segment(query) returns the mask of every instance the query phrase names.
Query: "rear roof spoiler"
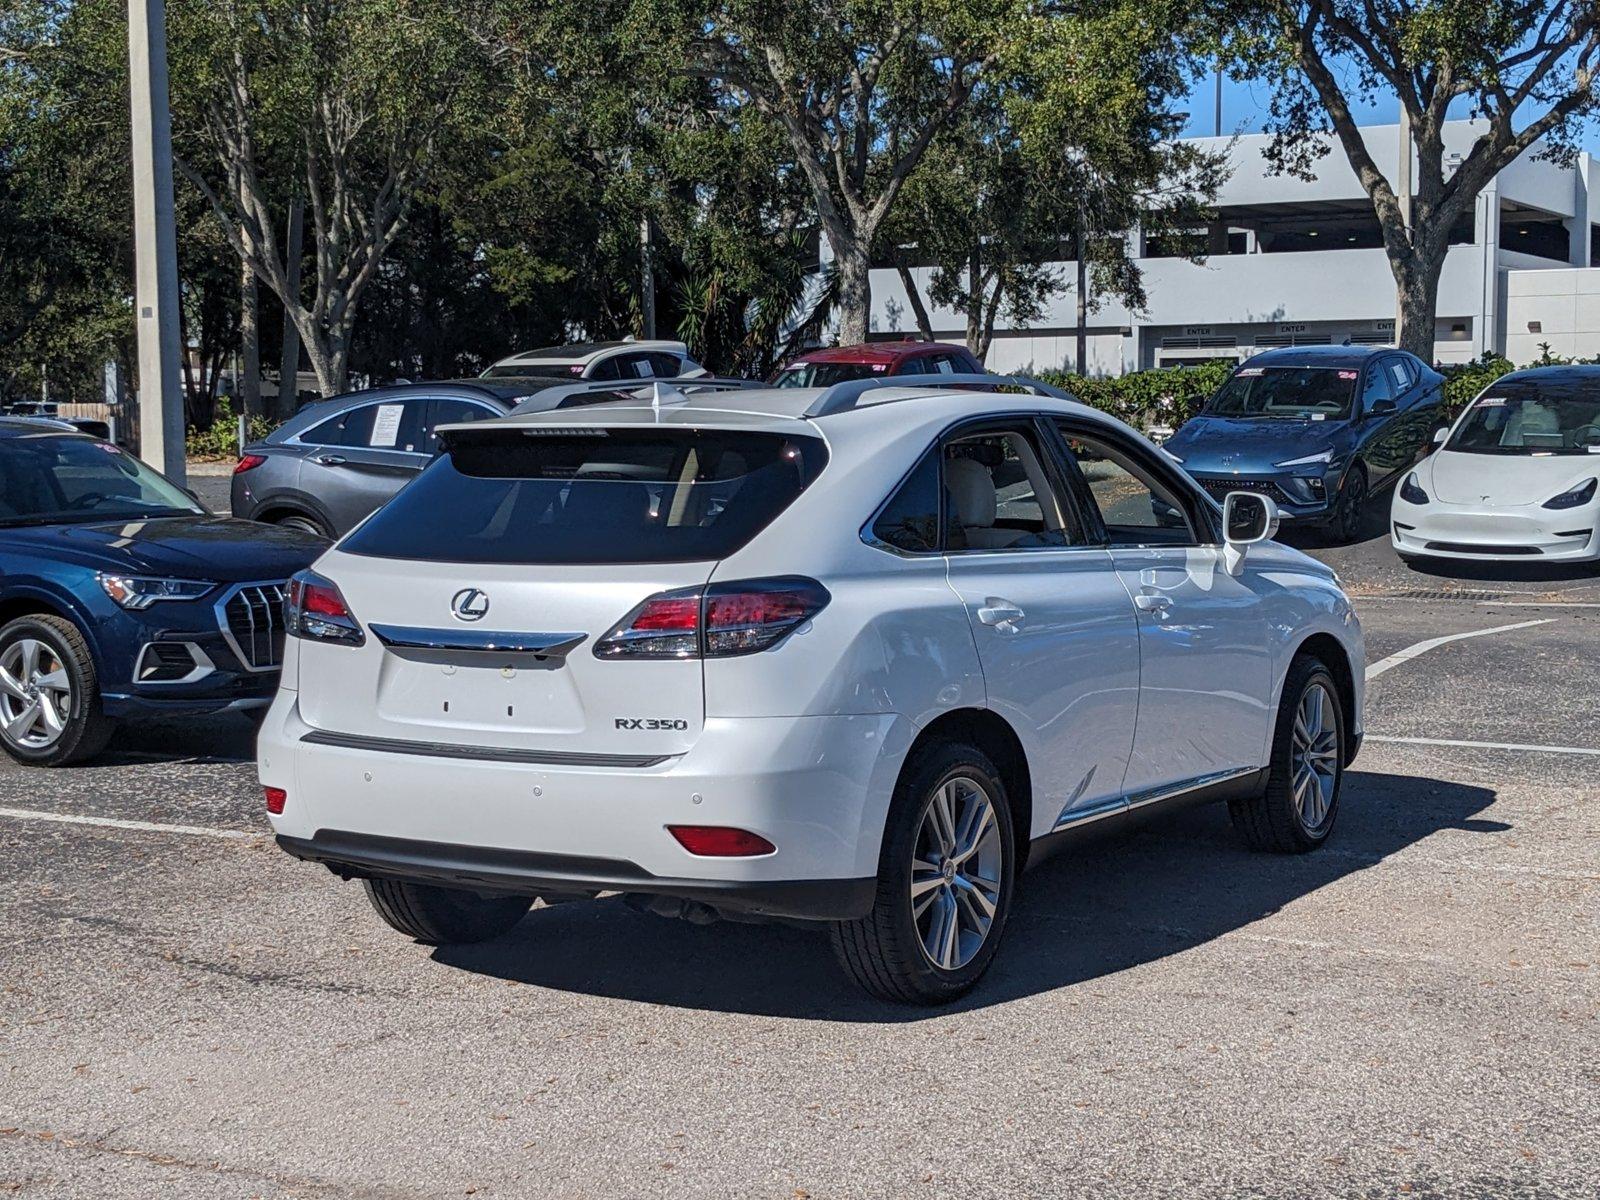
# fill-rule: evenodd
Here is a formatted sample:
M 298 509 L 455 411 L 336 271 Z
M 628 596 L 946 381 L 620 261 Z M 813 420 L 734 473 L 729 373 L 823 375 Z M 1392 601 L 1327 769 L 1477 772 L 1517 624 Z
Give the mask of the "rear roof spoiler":
M 1031 394 L 1072 401 L 1077 398 L 1065 391 L 1027 376 L 1015 375 L 1004 376 L 985 374 L 926 374 L 869 378 L 838 383 L 827 388 L 802 414 L 805 418 L 817 418 L 857 408 L 862 397 L 873 391 L 892 388 L 943 389 L 977 386 L 992 388 L 1015 388 Z

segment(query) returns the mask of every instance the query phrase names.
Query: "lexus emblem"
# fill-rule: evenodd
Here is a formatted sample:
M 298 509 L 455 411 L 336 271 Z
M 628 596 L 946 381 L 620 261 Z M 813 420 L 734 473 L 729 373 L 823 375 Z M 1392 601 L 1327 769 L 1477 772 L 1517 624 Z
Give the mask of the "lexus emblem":
M 465 622 L 475 622 L 482 619 L 489 611 L 489 599 L 486 593 L 476 588 L 466 588 L 456 593 L 451 602 L 451 611 L 456 618 Z

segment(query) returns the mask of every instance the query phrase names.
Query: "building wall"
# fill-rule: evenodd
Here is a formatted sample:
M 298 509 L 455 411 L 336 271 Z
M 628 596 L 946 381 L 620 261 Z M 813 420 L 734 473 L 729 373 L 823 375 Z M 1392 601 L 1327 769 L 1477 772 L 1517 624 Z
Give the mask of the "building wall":
M 1592 358 L 1600 354 L 1600 268 L 1539 270 L 1510 270 L 1503 273 L 1505 326 L 1504 354 L 1519 366 L 1540 357 L 1542 344 L 1548 344 L 1550 353 L 1559 357 Z

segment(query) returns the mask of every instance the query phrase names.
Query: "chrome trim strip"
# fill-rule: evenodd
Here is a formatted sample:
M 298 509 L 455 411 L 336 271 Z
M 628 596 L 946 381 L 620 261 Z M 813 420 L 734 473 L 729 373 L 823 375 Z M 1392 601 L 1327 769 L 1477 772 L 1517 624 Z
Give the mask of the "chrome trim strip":
M 141 687 L 158 687 L 188 684 L 207 677 L 215 671 L 215 663 L 199 644 L 189 641 L 177 641 L 155 642 L 146 642 L 136 657 L 133 680 L 134 684 Z M 159 680 L 146 680 L 141 678 L 145 665 L 145 658 L 156 645 L 182 645 L 190 655 L 194 665 L 186 675 L 177 679 Z
M 344 749 L 418 756 L 531 765 L 584 766 L 636 769 L 656 766 L 678 756 L 672 755 L 638 755 L 592 754 L 474 746 L 373 737 L 314 730 L 300 737 L 301 743 Z
M 1259 773 L 1263 768 L 1252 767 L 1231 769 L 1213 772 L 1187 780 L 1133 793 L 1097 804 L 1092 808 L 1076 812 L 1062 811 L 1052 828 L 1052 832 L 1069 826 L 1088 823 L 1121 812 L 1131 812 L 1142 807 L 1232 780 Z
M 226 607 L 235 596 L 250 589 L 276 589 L 281 604 L 287 603 L 287 579 L 240 583 L 229 586 L 213 606 L 216 620 L 225 641 L 246 672 L 258 674 L 281 670 L 281 661 L 257 667 L 246 654 L 232 632 L 227 616 Z M 267 616 L 267 630 L 269 642 L 274 629 L 269 608 Z M 251 606 L 249 613 L 253 625 L 255 608 Z
M 543 658 L 563 658 L 589 636 L 583 632 L 529 632 L 519 633 L 490 631 L 439 629 L 372 624 L 368 627 L 384 645 L 397 648 L 440 651 L 491 652 L 529 654 Z

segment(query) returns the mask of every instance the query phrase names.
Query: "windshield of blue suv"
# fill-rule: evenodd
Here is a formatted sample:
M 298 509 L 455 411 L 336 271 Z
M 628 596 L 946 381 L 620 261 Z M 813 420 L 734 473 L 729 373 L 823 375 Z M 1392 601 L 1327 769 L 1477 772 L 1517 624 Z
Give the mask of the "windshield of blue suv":
M 1516 456 L 1600 454 L 1600 388 L 1515 382 L 1492 386 L 1473 404 L 1444 447 L 1454 452 Z
M 1231 418 L 1339 420 L 1349 416 L 1359 377 L 1357 369 L 1297 366 L 1257 367 L 1244 366 L 1234 373 L 1205 407 L 1203 415 Z
M 135 520 L 162 516 L 202 514 L 204 510 L 186 493 L 146 465 L 112 445 L 74 434 L 14 437 L 0 441 L 0 526 Z
M 737 430 L 622 429 L 538 427 L 447 433 L 447 453 L 342 543 L 343 551 L 373 557 L 482 564 L 619 564 L 710 561 L 727 557 L 759 533 L 814 480 L 828 459 L 821 439 Z

